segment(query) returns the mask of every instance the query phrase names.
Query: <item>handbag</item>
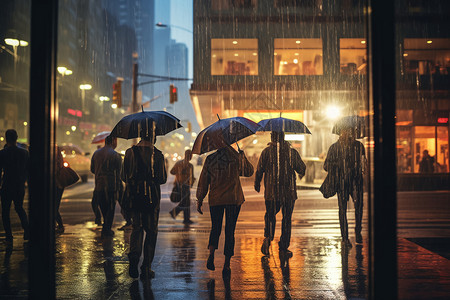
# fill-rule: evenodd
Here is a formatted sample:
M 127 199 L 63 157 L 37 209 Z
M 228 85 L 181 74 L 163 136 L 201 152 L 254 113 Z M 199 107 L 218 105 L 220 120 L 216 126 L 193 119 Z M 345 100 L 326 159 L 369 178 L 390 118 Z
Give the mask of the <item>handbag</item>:
M 180 184 L 176 183 L 175 182 L 172 191 L 170 195 L 170 198 L 171 202 L 175 203 L 179 203 L 181 200 L 181 188 Z
M 319 189 L 319 190 L 323 195 L 324 198 L 329 198 L 333 196 L 337 193 L 336 180 L 336 178 L 328 173 L 325 179 Z
M 59 187 L 64 188 L 71 185 L 75 184 L 79 179 L 78 175 L 72 168 L 68 167 L 63 167 L 59 169 L 56 180 Z

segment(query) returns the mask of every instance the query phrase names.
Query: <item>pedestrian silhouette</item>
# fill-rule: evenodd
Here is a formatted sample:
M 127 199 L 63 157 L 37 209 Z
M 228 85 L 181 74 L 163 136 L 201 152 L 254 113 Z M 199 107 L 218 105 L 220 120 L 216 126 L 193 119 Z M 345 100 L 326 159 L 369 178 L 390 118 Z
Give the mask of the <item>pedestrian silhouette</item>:
M 95 151 L 92 157 L 90 169 L 93 174 L 95 174 L 95 186 L 93 194 L 93 198 L 100 207 L 104 222 L 102 230 L 102 237 L 112 236 L 115 234 L 111 229 L 114 217 L 116 201 L 119 200 L 119 193 L 123 191 L 120 175 L 122 167 L 122 159 L 119 153 L 114 150 L 117 146 L 117 138 L 111 136 L 105 137 L 105 146 Z
M 193 223 L 190 219 L 190 190 L 193 185 L 195 181 L 194 174 L 194 169 L 193 165 L 189 162 L 192 158 L 192 150 L 186 150 L 184 159 L 175 163 L 175 164 L 171 170 L 170 173 L 175 176 L 174 188 L 178 191 L 181 200 L 177 206 L 170 211 L 170 214 L 173 219 L 182 211 L 184 212 L 184 219 L 183 223 L 188 225 Z
M 29 165 L 29 154 L 27 150 L 17 147 L 17 141 L 18 137 L 17 132 L 13 129 L 8 129 L 5 134 L 6 142 L 5 148 L 0 151 L 0 177 L 1 187 L 0 191 L 2 210 L 2 218 L 6 241 L 11 242 L 13 241 L 10 218 L 10 209 L 12 201 L 19 217 L 24 233 L 23 238 L 28 241 L 29 237 L 29 226 L 26 213 L 23 208 L 23 204 L 25 192 L 25 183 L 28 179 Z
M 291 148 L 290 144 L 284 140 L 284 132 L 271 132 L 271 141 L 266 148 L 262 151 L 257 167 L 254 186 L 256 191 L 260 192 L 260 183 L 264 174 L 264 185 L 265 189 L 264 194 L 266 210 L 264 219 L 265 221 L 264 240 L 260 251 L 265 255 L 269 255 L 269 247 L 274 238 L 276 223 L 276 214 L 281 210 L 283 215 L 282 222 L 281 236 L 279 243 L 279 250 L 286 256 L 291 257 L 292 253 L 289 249 L 291 234 L 291 224 L 293 209 L 297 198 L 296 185 L 296 173 L 298 173 L 300 179 L 305 175 L 306 167 L 299 154 L 295 149 Z
M 430 156 L 428 150 L 424 150 L 423 153 L 422 159 L 419 164 L 419 172 L 422 173 L 433 173 L 434 171 L 434 158 Z
M 65 229 L 64 226 L 61 215 L 59 211 L 62 197 L 64 190 L 64 185 L 59 181 L 60 173 L 61 169 L 64 168 L 64 162 L 63 157 L 61 152 L 61 148 L 57 146 L 56 149 L 56 174 L 56 186 L 55 209 L 55 218 L 57 226 L 56 227 L 56 232 L 59 233 L 63 233 Z
M 207 268 L 210 270 L 215 270 L 214 261 L 214 253 L 218 246 L 221 232 L 224 213 L 226 221 L 225 226 L 225 242 L 224 249 L 225 261 L 223 269 L 223 276 L 227 277 L 231 274 L 230 263 L 231 258 L 234 254 L 234 249 L 235 239 L 234 234 L 239 213 L 241 206 L 245 200 L 239 176 L 250 177 L 254 171 L 253 167 L 247 159 L 243 151 L 236 152 L 231 146 L 227 146 L 218 150 L 207 157 L 203 166 L 199 180 L 197 190 L 197 211 L 202 215 L 202 203 L 209 190 L 209 197 L 208 199 L 212 226 L 211 229 L 208 246 L 210 254 L 207 260 Z
M 328 172 L 328 176 L 330 176 L 336 190 L 338 197 L 339 213 L 339 217 L 342 242 L 351 248 L 351 243 L 348 236 L 347 205 L 350 195 L 354 203 L 355 211 L 355 229 L 356 243 L 362 243 L 362 237 L 361 233 L 362 227 L 363 203 L 363 174 L 365 170 L 367 161 L 365 156 L 365 152 L 363 144 L 355 139 L 355 129 L 346 129 L 341 131 L 338 141 L 330 146 L 327 156 L 324 163 L 324 170 Z
M 133 278 L 139 277 L 138 265 L 142 251 L 144 255 L 140 276 L 143 280 L 153 278 L 155 274 L 151 269 L 151 265 L 154 257 L 156 243 L 158 230 L 158 223 L 160 208 L 161 191 L 160 185 L 166 183 L 167 177 L 164 161 L 164 154 L 154 146 L 156 140 L 155 133 L 151 130 L 147 130 L 147 126 L 151 129 L 147 122 L 143 122 L 140 127 L 140 133 L 141 141 L 136 145 L 126 150 L 122 174 L 122 179 L 126 184 L 126 197 L 130 200 L 129 207 L 132 220 L 132 231 L 130 239 L 129 264 L 129 275 Z M 144 230 L 146 234 L 144 239 Z

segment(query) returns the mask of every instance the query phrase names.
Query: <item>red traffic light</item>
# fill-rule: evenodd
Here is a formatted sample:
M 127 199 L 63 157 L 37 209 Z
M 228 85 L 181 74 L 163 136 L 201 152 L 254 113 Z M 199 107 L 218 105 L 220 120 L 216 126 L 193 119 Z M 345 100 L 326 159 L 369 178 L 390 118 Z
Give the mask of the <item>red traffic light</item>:
M 170 86 L 170 103 L 173 104 L 175 102 L 177 102 L 177 89 L 172 83 Z

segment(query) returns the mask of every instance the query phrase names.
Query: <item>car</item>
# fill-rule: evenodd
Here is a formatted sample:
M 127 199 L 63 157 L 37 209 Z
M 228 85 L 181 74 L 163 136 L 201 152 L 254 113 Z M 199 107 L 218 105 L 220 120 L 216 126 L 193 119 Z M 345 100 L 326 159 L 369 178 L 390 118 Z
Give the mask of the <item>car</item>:
M 71 144 L 64 144 L 59 146 L 61 153 L 63 157 L 64 165 L 65 167 L 69 167 L 76 171 L 80 177 L 82 182 L 87 182 L 88 177 L 92 175 L 90 171 L 90 163 L 89 152 L 85 152 L 79 147 L 75 145 Z

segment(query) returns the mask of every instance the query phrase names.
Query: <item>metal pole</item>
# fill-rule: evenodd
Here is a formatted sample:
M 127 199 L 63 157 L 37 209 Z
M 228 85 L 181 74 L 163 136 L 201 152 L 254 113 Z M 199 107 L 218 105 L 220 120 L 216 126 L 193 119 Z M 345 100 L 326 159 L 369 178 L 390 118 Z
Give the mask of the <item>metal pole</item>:
M 131 105 L 132 109 L 132 113 L 134 113 L 138 112 L 137 96 L 137 92 L 138 82 L 137 83 L 138 77 L 138 65 L 137 63 L 133 63 L 133 68 L 132 73 L 133 71 L 132 84 L 132 103 Z
M 55 96 L 56 88 L 57 21 L 58 13 L 58 0 L 32 0 L 31 5 L 31 39 L 30 46 L 31 50 L 30 73 L 30 159 L 29 192 L 30 239 L 29 246 L 29 268 L 28 272 L 29 284 L 29 299 L 55 299 L 55 265 L 54 210 L 55 206 L 54 169 L 55 146 L 56 106 Z
M 388 294 L 389 299 L 398 299 L 397 248 L 397 203 L 396 194 L 397 190 L 395 134 L 396 68 L 395 53 L 396 46 L 395 41 L 395 1 L 387 0 L 374 0 L 370 2 L 369 27 L 369 53 L 372 63 L 370 92 L 372 97 L 373 117 L 373 133 L 375 145 L 374 150 L 374 167 L 373 196 L 371 204 L 370 225 L 370 298 L 375 299 L 383 299 Z

